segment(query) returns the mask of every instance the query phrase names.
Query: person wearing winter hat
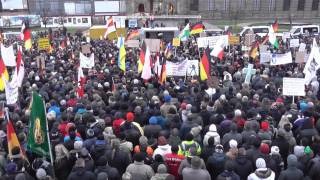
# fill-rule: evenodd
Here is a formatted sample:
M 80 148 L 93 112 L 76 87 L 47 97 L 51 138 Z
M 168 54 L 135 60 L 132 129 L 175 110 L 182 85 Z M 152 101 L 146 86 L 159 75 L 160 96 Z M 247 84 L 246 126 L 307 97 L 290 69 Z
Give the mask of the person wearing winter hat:
M 138 140 L 141 135 L 143 135 L 143 131 L 141 127 L 138 123 L 134 122 L 133 123 L 135 116 L 134 118 L 134 114 L 132 112 L 128 112 L 126 116 L 126 121 L 123 122 L 120 126 L 120 133 L 126 134 L 125 135 L 127 140 L 133 143 L 133 145 L 137 145 L 139 143 Z
M 156 137 L 158 137 L 159 132 L 162 130 L 161 126 L 157 124 L 158 122 L 158 120 L 156 116 L 153 116 L 149 118 L 149 125 L 144 126 L 144 136 L 145 136 L 149 139 Z
M 86 170 L 85 169 L 85 160 L 82 158 L 80 158 L 76 160 L 74 167 L 72 171 L 68 177 L 68 180 L 96 180 L 96 178 L 95 174 L 90 171 Z
M 167 143 L 167 139 L 163 136 L 159 136 L 161 137 L 158 137 L 158 147 L 154 150 L 153 157 L 153 158 L 158 154 L 162 156 L 164 158 L 165 155 L 171 153 L 171 146 Z
M 260 138 L 262 142 L 267 143 L 271 143 L 272 133 L 269 129 L 269 123 L 267 121 L 263 121 L 262 123 L 261 121 L 260 129 L 258 133 L 258 137 Z
M 221 173 L 219 174 L 217 178 L 218 180 L 223 179 L 240 180 L 240 178 L 238 174 L 234 172 L 234 162 L 230 160 L 228 160 L 225 164 L 225 170 Z
M 211 178 L 209 172 L 205 169 L 201 169 L 201 159 L 198 157 L 193 157 L 191 160 L 191 167 L 187 167 L 182 170 L 182 172 L 183 180 L 193 180 L 197 179 L 206 180 L 211 180 Z
M 143 152 L 147 154 L 148 156 L 152 156 L 154 151 L 153 150 L 151 147 L 151 146 L 148 145 L 148 138 L 145 136 L 141 136 L 139 139 L 139 145 L 136 145 L 134 148 L 134 153 L 138 153 Z
M 235 160 L 236 156 L 237 158 L 238 152 L 238 147 L 237 149 L 238 144 L 236 140 L 232 139 L 229 141 L 229 150 L 226 154 L 227 157 L 232 160 Z
M 157 173 L 150 179 L 153 180 L 164 180 L 162 179 L 169 180 L 174 180 L 175 178 L 174 176 L 168 173 L 167 172 L 167 168 L 164 164 L 160 164 L 157 169 Z
M 2 176 L 3 179 L 14 179 L 17 173 L 17 164 L 13 162 L 8 163 L 5 167 L 5 172 L 7 172 L 3 175 Z
M 169 111 L 170 108 L 174 108 L 177 112 L 177 110 L 176 106 L 171 103 L 171 101 L 172 97 L 169 95 L 165 95 L 164 98 L 164 103 L 165 104 L 161 105 L 160 110 L 162 116 L 167 117 L 167 115 Z
M 36 175 L 36 176 L 38 180 L 48 180 L 53 179 L 49 176 L 48 176 L 46 171 L 44 170 L 46 169 L 40 168 L 38 170 L 37 168 Z
M 267 168 L 265 160 L 262 158 L 258 158 L 256 161 L 256 167 L 257 169 L 252 173 L 248 176 L 247 180 L 275 180 L 275 174 L 271 169 Z
M 147 165 L 144 163 L 144 159 L 145 157 L 143 153 L 137 153 L 136 155 L 135 153 L 133 157 L 134 161 L 134 162 L 129 165 L 126 170 L 126 173 L 130 173 L 132 176 L 132 180 L 144 180 L 151 179 L 153 175 L 154 177 L 154 172 L 151 166 Z
M 293 180 L 302 180 L 304 179 L 304 175 L 302 171 L 301 170 L 297 168 L 298 161 L 296 156 L 292 154 L 290 154 L 287 158 L 287 165 L 288 163 L 287 169 L 281 172 L 279 176 L 278 180 L 284 180 L 288 179 Z
M 267 155 L 270 153 L 270 149 L 268 144 L 262 143 L 261 143 L 260 147 L 260 151 L 262 154 Z
M 208 141 L 210 137 L 213 137 L 214 139 L 214 145 L 220 144 L 220 136 L 217 131 L 217 128 L 215 124 L 211 124 L 209 127 L 209 130 L 205 135 L 203 139 L 203 144 L 204 146 L 208 146 Z

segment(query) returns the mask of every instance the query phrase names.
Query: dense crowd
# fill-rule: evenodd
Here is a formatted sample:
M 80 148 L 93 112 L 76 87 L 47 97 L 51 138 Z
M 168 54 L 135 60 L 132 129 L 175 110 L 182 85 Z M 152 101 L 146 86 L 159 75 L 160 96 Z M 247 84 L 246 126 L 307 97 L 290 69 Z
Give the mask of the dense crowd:
M 138 48 L 127 48 L 127 72 L 123 73 L 117 66 L 118 49 L 115 43 L 104 40 L 90 40 L 91 50 L 95 56 L 95 67 L 91 69 L 83 69 L 86 79 L 84 97 L 78 98 L 76 92 L 78 81 L 77 76 L 81 46 L 86 43 L 86 39 L 80 33 L 73 36 L 62 31 L 54 33 L 52 42 L 55 48 L 51 53 L 38 51 L 36 42 L 32 50 L 24 52 L 26 73 L 23 85 L 19 92 L 19 102 L 15 105 L 7 105 L 10 117 L 13 122 L 18 139 L 26 151 L 27 159 L 22 158 L 19 147 L 12 150 L 12 156 L 8 156 L 5 118 L 0 119 L 0 179 L 9 180 L 49 179 L 70 180 L 171 180 L 207 180 L 211 179 L 224 180 L 271 180 L 275 179 L 284 180 L 320 179 L 320 123 L 319 83 L 316 77 L 306 88 L 306 97 L 296 97 L 294 102 L 288 97 L 282 95 L 282 77 L 303 77 L 303 66 L 295 63 L 273 67 L 260 64 L 241 51 L 240 46 L 235 46 L 225 50 L 224 60 L 211 59 L 211 73 L 213 81 L 200 81 L 197 77 L 187 78 L 168 77 L 165 84 L 160 85 L 156 76 L 148 81 L 142 80 L 137 72 Z M 32 91 L 38 92 L 46 102 L 47 118 L 53 157 L 53 167 L 49 159 L 28 151 L 26 145 L 30 112 L 30 101 Z M 178 47 L 175 55 L 167 58 L 160 53 L 161 58 L 170 61 L 180 61 L 186 59 L 199 59 L 199 51 L 193 38 Z M 249 62 L 254 64 L 257 71 L 249 84 L 244 82 L 245 75 L 242 70 Z M 45 57 L 45 67 L 39 68 L 35 60 L 37 56 Z M 68 42 L 65 48 L 59 48 L 59 41 L 66 38 L 53 39 L 67 35 Z M 309 50 L 313 39 L 309 36 L 299 38 L 306 43 Z M 280 50 L 289 50 L 285 42 L 281 42 Z M 214 88 L 215 92 L 212 96 L 205 92 L 209 88 Z M 1 93 L 0 98 L 5 102 L 5 94 Z

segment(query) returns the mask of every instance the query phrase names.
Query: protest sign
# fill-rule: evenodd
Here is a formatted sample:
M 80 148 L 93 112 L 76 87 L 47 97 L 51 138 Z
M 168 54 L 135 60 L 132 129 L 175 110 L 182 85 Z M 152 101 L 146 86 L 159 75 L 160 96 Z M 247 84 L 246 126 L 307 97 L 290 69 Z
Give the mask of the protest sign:
M 207 37 L 207 36 L 206 32 L 201 32 L 200 35 L 200 37 Z
M 299 52 L 304 52 L 306 48 L 306 44 L 305 43 L 301 43 L 299 46 Z
M 228 35 L 224 35 L 220 36 L 216 36 L 204 37 L 197 38 L 197 42 L 198 48 L 207 48 L 205 47 L 209 46 L 209 48 L 214 48 L 214 47 L 219 40 L 221 40 L 222 41 L 224 46 L 228 46 L 229 42 L 228 43 L 229 39 L 228 41 Z
M 40 69 L 45 69 L 45 57 L 43 56 L 37 56 L 36 59 L 37 67 Z
M 8 105 L 10 105 L 15 104 L 18 100 L 18 86 L 12 87 L 10 83 L 9 82 L 5 80 L 5 89 L 6 101 Z
M 140 41 L 138 40 L 128 40 L 125 42 L 125 46 L 129 48 L 139 48 Z
M 305 79 L 301 78 L 283 78 L 283 95 L 288 96 L 305 96 Z
M 159 52 L 160 50 L 160 39 L 145 39 L 146 46 L 148 46 L 151 52 Z
M 229 40 L 228 38 L 229 42 L 229 44 L 232 45 L 239 45 L 240 43 L 240 37 L 238 36 L 229 36 Z
M 307 53 L 303 52 L 298 51 L 297 53 L 296 51 L 295 63 L 304 63 L 305 61 L 306 54 Z
M 82 48 L 82 53 L 85 54 L 90 54 L 91 52 L 90 47 L 91 49 L 91 45 L 87 44 L 86 45 L 82 45 L 81 50 Z
M 199 74 L 199 60 L 188 60 L 187 63 L 187 76 L 198 76 Z
M 291 52 L 287 52 L 289 53 L 281 54 L 272 54 L 272 59 L 271 57 L 270 65 L 274 66 L 275 65 L 280 65 L 292 63 L 292 56 Z
M 260 63 L 262 64 L 270 62 L 272 58 L 272 54 L 271 53 L 266 51 L 267 52 L 260 52 Z
M 89 56 L 91 57 L 88 57 L 84 55 L 81 53 L 80 54 L 80 67 L 83 68 L 90 68 L 94 67 L 94 55 L 93 53 Z
M 172 43 L 172 45 L 176 47 L 180 46 L 180 38 L 173 38 Z
M 252 45 L 256 40 L 255 37 L 257 36 L 254 34 L 246 34 L 245 37 L 245 43 L 244 41 L 245 46 L 251 47 Z
M 8 47 L 5 47 L 1 42 L 1 56 L 3 61 L 6 67 L 7 66 L 16 66 L 16 58 L 14 54 L 13 46 L 12 45 Z
M 48 50 L 46 49 L 50 48 L 50 46 L 49 39 L 47 38 L 39 38 L 38 43 L 38 49 L 41 50 Z
M 291 39 L 290 42 L 290 48 L 292 48 L 299 47 L 300 43 L 299 44 L 299 39 Z

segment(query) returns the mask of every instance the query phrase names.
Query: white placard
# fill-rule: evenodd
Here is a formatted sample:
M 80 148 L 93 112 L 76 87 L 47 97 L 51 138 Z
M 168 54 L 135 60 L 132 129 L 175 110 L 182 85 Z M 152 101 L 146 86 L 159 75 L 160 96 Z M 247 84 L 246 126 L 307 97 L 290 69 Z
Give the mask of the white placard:
M 16 66 L 16 58 L 14 54 L 13 46 L 12 45 L 8 47 L 5 47 L 1 42 L 1 54 L 3 61 L 6 66 Z
M 88 57 L 84 55 L 80 52 L 80 67 L 83 68 L 90 68 L 94 67 L 94 55 L 93 53 L 89 56 L 91 57 Z
M 199 60 L 188 60 L 187 63 L 187 76 L 198 76 L 199 74 Z
M 283 95 L 290 96 L 305 96 L 305 79 L 301 78 L 283 78 Z
M 300 43 L 299 44 L 299 39 L 291 39 L 290 42 L 290 48 L 293 47 L 291 48 L 299 47 Z
M 299 46 L 299 52 L 304 52 L 306 48 L 306 44 L 305 43 L 301 43 Z
M 270 65 L 280 65 L 292 63 L 292 56 L 291 52 L 287 52 L 289 53 L 281 54 L 274 54 L 273 53 L 272 58 L 270 62 Z
M 166 72 L 168 76 L 185 76 L 187 72 L 187 76 L 198 76 L 199 74 L 199 60 L 185 60 L 179 63 L 175 63 L 168 61 L 166 63 Z
M 260 63 L 262 64 L 270 62 L 272 58 L 272 54 L 269 52 L 261 52 L 260 55 Z
M 223 45 L 228 47 L 229 41 L 228 35 L 223 35 L 221 36 L 217 36 L 205 37 L 201 37 L 197 38 L 197 42 L 198 48 L 206 48 L 209 44 L 209 48 L 214 48 L 215 44 L 221 39 L 223 41 Z

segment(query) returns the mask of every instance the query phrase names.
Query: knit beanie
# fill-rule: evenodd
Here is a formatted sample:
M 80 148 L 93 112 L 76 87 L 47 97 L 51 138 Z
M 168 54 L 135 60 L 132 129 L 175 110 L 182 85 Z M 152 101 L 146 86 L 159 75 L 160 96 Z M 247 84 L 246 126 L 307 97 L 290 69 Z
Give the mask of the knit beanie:
M 37 179 L 42 180 L 40 179 L 45 179 L 47 175 L 46 171 L 42 168 L 40 168 L 36 171 L 36 175 Z
M 269 154 L 270 149 L 268 144 L 262 143 L 260 146 L 260 152 L 264 154 Z
M 128 112 L 126 115 L 126 117 L 127 121 L 132 122 L 133 121 L 135 117 L 133 113 L 132 112 Z
M 199 157 L 195 156 L 193 158 L 192 156 L 191 163 L 191 167 L 195 169 L 199 169 L 201 165 L 201 159 Z
M 296 165 L 298 161 L 297 162 L 297 158 L 294 154 L 290 154 L 287 158 L 287 163 L 289 167 L 295 166 Z
M 238 144 L 236 140 L 232 139 L 229 141 L 229 147 L 232 148 L 237 148 Z
M 262 158 L 258 158 L 256 161 L 256 165 L 257 169 L 266 169 L 266 163 L 264 159 Z
M 280 152 L 280 150 L 278 146 L 272 146 L 271 149 L 271 154 L 279 154 Z
M 269 123 L 265 121 L 261 122 L 261 128 L 263 131 L 267 131 L 269 128 Z
M 164 164 L 160 164 L 157 169 L 157 173 L 167 173 L 167 168 Z
M 303 156 L 304 154 L 304 146 L 295 146 L 294 149 L 294 155 L 298 158 Z

